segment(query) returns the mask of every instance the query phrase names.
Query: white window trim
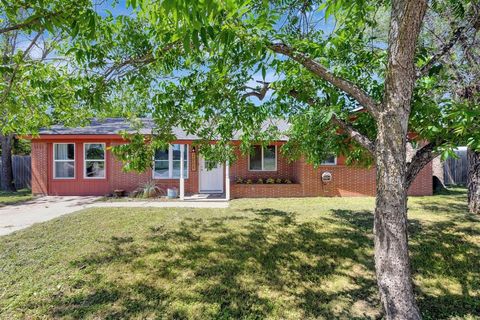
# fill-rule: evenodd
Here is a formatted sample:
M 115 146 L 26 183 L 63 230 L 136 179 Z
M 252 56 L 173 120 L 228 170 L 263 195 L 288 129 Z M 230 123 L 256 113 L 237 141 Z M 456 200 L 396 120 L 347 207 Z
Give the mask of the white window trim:
M 262 169 L 251 169 L 250 166 L 250 153 L 248 156 L 248 171 L 257 172 L 273 172 L 277 171 L 278 154 L 277 149 L 277 145 L 269 145 L 265 147 L 272 146 L 276 147 L 275 148 L 275 168 L 271 170 L 268 170 L 264 169 L 264 149 L 266 148 L 260 145 L 261 147 L 261 159 Z
M 175 178 L 173 176 L 173 149 L 172 144 L 169 144 L 168 151 L 168 157 L 169 173 L 168 177 L 162 177 L 156 174 L 155 167 L 155 163 L 158 161 L 168 161 L 166 160 L 156 160 L 155 157 L 155 153 L 153 156 L 153 161 L 152 178 L 158 180 L 179 180 L 180 178 L 181 177 Z M 189 145 L 187 144 L 182 144 L 178 143 L 178 145 L 185 146 L 186 146 L 186 150 L 184 151 L 184 155 L 186 162 L 186 167 L 183 168 L 186 169 L 186 176 L 183 177 L 185 180 L 189 178 Z
M 53 161 L 53 179 L 56 180 L 72 180 L 76 178 L 76 144 L 73 142 L 64 142 L 60 143 L 53 143 L 52 157 Z M 74 148 L 74 159 L 72 160 L 55 160 L 55 145 L 59 145 L 61 144 L 73 144 Z M 58 162 L 71 162 L 73 161 L 74 163 L 74 173 L 73 177 L 56 177 L 56 168 L 55 163 Z
M 106 157 L 107 159 L 106 143 L 102 142 L 86 142 L 84 143 L 83 144 L 83 173 L 84 179 L 95 180 L 102 179 L 106 179 L 107 177 L 107 164 Z M 103 161 L 104 163 L 104 176 L 102 177 L 88 177 L 86 174 L 86 170 L 87 166 L 86 165 L 87 161 Z M 104 153 L 104 159 L 93 159 L 87 160 L 86 157 L 86 150 L 85 146 L 89 144 L 99 144 L 103 145 Z
M 334 160 L 332 164 L 332 162 L 325 162 L 325 161 L 320 164 L 323 166 L 333 166 L 337 165 L 337 158 L 338 157 L 334 156 Z

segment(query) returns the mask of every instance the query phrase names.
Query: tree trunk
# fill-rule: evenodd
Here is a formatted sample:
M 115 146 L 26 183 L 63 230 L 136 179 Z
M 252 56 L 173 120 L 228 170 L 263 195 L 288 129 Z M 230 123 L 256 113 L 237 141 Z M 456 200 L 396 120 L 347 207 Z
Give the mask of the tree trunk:
M 406 146 L 411 102 L 416 76 L 414 61 L 417 41 L 427 6 L 427 0 L 393 0 L 392 5 L 389 33 L 388 61 L 385 82 L 385 92 L 383 102 L 376 118 L 377 126 L 377 134 L 375 154 L 377 191 L 374 224 L 375 266 L 380 295 L 385 312 L 386 320 L 422 319 L 415 301 L 412 282 L 408 247 L 407 220 Z
M 467 154 L 468 162 L 468 183 L 467 181 L 468 189 L 468 206 L 471 213 L 480 214 L 480 152 L 476 152 L 468 148 Z
M 1 180 L 1 186 L 2 190 L 7 191 L 17 191 L 14 182 L 13 175 L 12 152 L 13 135 L 0 135 L 1 145 L 1 150 L 2 152 L 1 157 L 2 161 Z
M 379 121 L 379 132 L 376 143 L 376 166 L 377 194 L 374 221 L 375 263 L 377 279 L 382 303 L 386 314 L 386 319 L 420 319 L 420 313 L 415 301 L 412 282 L 409 258 L 407 228 L 407 189 L 405 185 L 406 157 L 405 142 L 406 144 L 405 133 L 406 125 L 402 125 L 400 121 L 396 121 L 395 116 Z

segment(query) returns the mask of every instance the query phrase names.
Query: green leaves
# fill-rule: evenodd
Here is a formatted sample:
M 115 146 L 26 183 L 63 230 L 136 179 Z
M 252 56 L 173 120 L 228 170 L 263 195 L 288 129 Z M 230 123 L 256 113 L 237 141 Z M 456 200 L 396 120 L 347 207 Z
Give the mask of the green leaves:
M 0 2 L 0 10 L 6 14 L 3 23 L 1 47 L 4 54 L 1 70 L 4 85 L 0 87 L 1 114 L 0 129 L 3 133 L 35 134 L 39 128 L 61 121 L 67 125 L 79 125 L 93 115 L 91 105 L 85 104 L 83 98 L 93 96 L 91 92 L 82 97 L 82 88 L 90 85 L 82 75 L 73 73 L 72 62 L 76 56 L 79 60 L 87 60 L 92 54 L 85 44 L 95 38 L 100 19 L 93 9 L 91 0 L 33 0 L 28 2 L 28 8 L 24 8 L 26 2 L 4 1 Z M 66 44 L 70 46 L 67 50 L 61 47 Z
M 332 151 L 349 155 L 348 163 L 371 162 L 371 158 L 332 122 L 334 116 L 346 121 L 372 140 L 376 137 L 376 126 L 371 115 L 351 112 L 360 106 L 358 102 L 335 86 L 307 70 L 299 63 L 269 50 L 270 43 L 285 43 L 321 64 L 332 74 L 358 86 L 376 101 L 382 101 L 384 94 L 384 79 L 387 54 L 387 28 L 390 6 L 388 1 L 327 0 L 314 3 L 292 0 L 271 1 L 255 0 L 204 0 L 200 1 L 172 0 L 155 1 L 129 0 L 126 5 L 136 11 L 131 17 L 109 17 L 91 22 L 86 13 L 85 19 L 72 24 L 71 30 L 75 36 L 70 53 L 76 54 L 81 70 L 85 70 L 91 84 L 78 95 L 106 114 L 125 115 L 129 117 L 153 116 L 158 129 L 153 139 L 165 142 L 171 138 L 169 128 L 179 126 L 201 138 L 203 145 L 210 140 L 218 141 L 214 147 L 207 146 L 203 149 L 211 157 L 228 158 L 228 154 L 219 150 L 229 147 L 229 141 L 236 136 L 241 138 L 240 148 L 246 153 L 251 142 L 273 139 L 275 130 L 264 132 L 258 128 L 276 118 L 292 121 L 291 141 L 286 148 L 292 154 L 307 152 L 309 161 L 317 163 Z M 453 95 L 448 94 L 444 82 L 448 73 L 444 64 L 439 63 L 429 70 L 429 75 L 418 80 L 416 84 L 410 127 L 420 138 L 429 140 L 441 136 L 455 136 L 451 140 L 459 141 L 464 138 L 472 121 L 460 107 L 451 103 Z M 430 42 L 421 40 L 422 46 L 417 55 L 417 67 L 424 66 L 435 53 Z M 132 168 L 145 163 L 129 159 Z M 264 82 L 269 82 L 266 91 L 262 92 Z M 97 30 L 92 38 L 88 31 L 93 29 Z M 455 123 L 452 116 L 463 120 Z

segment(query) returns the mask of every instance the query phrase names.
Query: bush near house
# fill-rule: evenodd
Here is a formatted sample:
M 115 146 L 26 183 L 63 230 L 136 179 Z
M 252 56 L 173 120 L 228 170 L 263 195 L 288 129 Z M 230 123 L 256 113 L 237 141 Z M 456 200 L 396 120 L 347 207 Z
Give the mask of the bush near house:
M 293 180 L 288 178 L 284 178 L 284 179 L 280 178 L 276 178 L 276 179 L 271 177 L 267 178 L 250 178 L 236 177 L 234 180 L 236 184 L 292 184 Z

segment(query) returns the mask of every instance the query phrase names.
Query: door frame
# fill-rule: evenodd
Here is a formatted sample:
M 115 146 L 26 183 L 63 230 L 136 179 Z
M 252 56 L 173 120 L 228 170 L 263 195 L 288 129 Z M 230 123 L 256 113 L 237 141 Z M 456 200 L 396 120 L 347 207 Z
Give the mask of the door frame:
M 224 193 L 225 175 L 225 168 L 224 164 L 220 163 L 219 162 L 219 166 L 221 166 L 221 177 L 222 177 L 221 181 L 222 181 L 220 190 L 210 191 L 201 189 L 202 169 L 202 165 L 205 165 L 201 163 L 205 160 L 202 156 L 199 156 L 199 162 L 198 181 L 198 189 L 199 193 L 208 194 L 212 193 L 213 194 L 220 194 Z

